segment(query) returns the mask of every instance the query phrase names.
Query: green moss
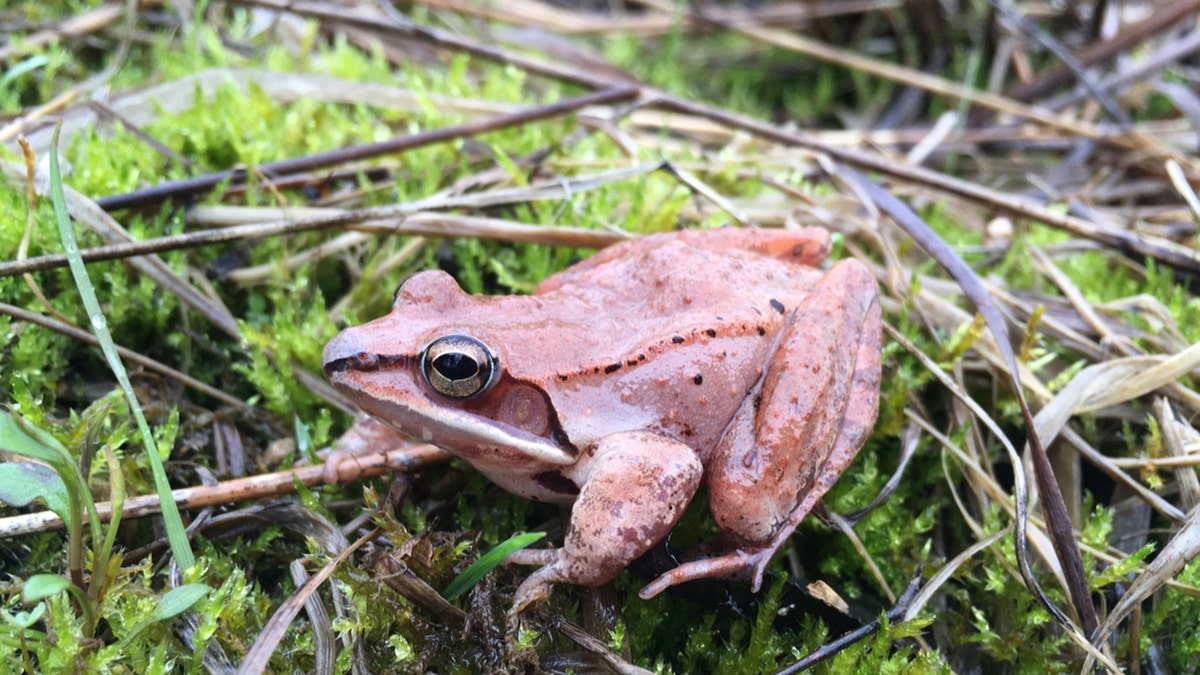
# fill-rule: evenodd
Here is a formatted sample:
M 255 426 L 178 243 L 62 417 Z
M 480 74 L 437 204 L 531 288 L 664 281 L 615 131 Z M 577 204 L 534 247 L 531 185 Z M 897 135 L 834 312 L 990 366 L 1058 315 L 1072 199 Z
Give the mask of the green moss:
M 325 298 L 350 297 L 344 320 L 357 322 L 386 312 L 396 283 L 418 267 L 445 266 L 470 292 L 525 292 L 587 251 L 465 240 L 431 243 L 408 267 L 380 271 L 402 240 L 380 238 L 367 250 L 286 271 L 279 260 L 326 239 L 324 233 L 164 255 L 178 273 L 230 253 L 245 254 L 247 264 L 276 264 L 268 278 L 249 289 L 212 281 L 248 335 L 246 350 L 180 306 L 174 297 L 121 262 L 91 266 L 116 340 L 177 366 L 271 413 L 245 426 L 247 448 L 263 447 L 300 421 L 319 446 L 348 423 L 297 383 L 295 369 L 318 370 L 321 346 L 338 329 L 326 313 Z M 366 53 L 340 36 L 324 44 L 314 23 L 305 24 L 295 53 L 249 31 L 249 13 L 234 7 L 217 19 L 199 20 L 181 42 L 164 39 L 134 47 L 110 84 L 118 90 L 224 66 L 318 73 L 411 88 L 424 103 L 416 113 L 306 100 L 281 105 L 259 88 L 219 87 L 211 99 L 186 111 L 158 116 L 144 131 L 196 162 L 199 173 L 253 165 L 463 122 L 466 117 L 433 104 L 434 94 L 536 105 L 578 93 L 578 89 L 458 54 L 442 65 L 413 60 L 395 69 L 378 49 Z M 214 544 L 200 539 L 201 564 L 186 574 L 215 588 L 197 607 L 196 649 L 184 647 L 165 625 L 153 626 L 120 650 L 117 642 L 148 616 L 161 594 L 161 578 L 137 560 L 114 581 L 102 611 L 110 632 L 99 646 L 84 639 L 66 596 L 49 599 L 43 629 L 54 630 L 55 641 L 30 639 L 40 667 L 135 672 L 201 668 L 205 644 L 242 655 L 280 600 L 293 590 L 281 559 L 312 553 L 274 528 L 258 535 Z M 622 38 L 604 42 L 608 57 L 655 85 L 687 98 L 704 97 L 758 117 L 819 124 L 890 99 L 894 85 L 728 34 L 686 35 L 677 30 L 660 39 Z M 744 617 L 665 594 L 648 602 L 635 595 L 645 580 L 627 571 L 616 582 L 635 663 L 664 672 L 759 672 L 777 669 L 829 639 L 829 630 L 816 616 L 781 621 L 782 582 L 769 583 Z M 0 317 L 0 385 L 6 402 L 75 449 L 89 436 L 115 448 L 133 492 L 145 492 L 149 481 L 139 458 L 123 455 L 131 433 L 120 398 L 104 394 L 105 373 L 93 352 L 53 333 Z M 972 560 L 949 582 L 937 618 L 955 644 L 974 643 L 987 670 L 1064 672 L 1076 667 L 1073 650 L 1013 573 L 1015 564 L 1008 539 Z M 430 582 L 443 585 L 476 555 L 518 531 L 541 527 L 559 515 L 558 509 L 508 495 L 463 463 L 427 471 L 429 502 L 453 505 L 429 515 L 418 500 L 407 501 L 397 518 L 378 516 L 391 546 L 428 546 Z M 522 158 L 548 147 L 542 166 L 557 170 L 559 160 L 621 166 L 630 160 L 602 133 L 561 146 L 576 123 L 567 118 L 516 127 L 379 160 L 397 166 L 392 183 L 366 195 L 363 204 L 376 205 L 427 197 L 470 172 L 499 165 L 519 185 L 531 175 Z M 919 563 L 934 569 L 973 540 L 944 485 L 962 479 L 931 442 L 924 441 L 899 490 L 855 528 L 891 588 L 901 589 Z M 362 567 L 342 566 L 337 579 L 350 592 L 351 612 L 335 629 L 364 636 L 372 665 L 396 670 L 430 663 L 441 672 L 471 672 L 493 657 L 479 645 L 454 641 Z M 557 201 L 496 208 L 494 215 L 532 223 L 654 231 L 673 229 L 698 199 L 663 171 Z M 849 512 L 873 500 L 894 468 L 908 407 L 932 377 L 899 345 L 887 343 L 885 389 L 876 434 L 825 501 L 836 512 Z M 119 124 L 101 133 L 91 129 L 67 143 L 71 187 L 97 197 L 187 175 Z M 1149 264 L 1143 278 L 1102 252 L 1088 252 L 1056 261 L 1093 302 L 1148 293 L 1165 305 L 1187 341 L 1200 341 L 1200 306 L 1166 270 Z M 792 542 L 807 572 L 828 582 L 857 606 L 878 609 L 886 604 L 876 579 L 846 538 L 809 517 Z M 108 56 L 57 44 L 29 52 L 24 69 L 0 84 L 0 110 L 42 103 L 102 67 Z M 1165 588 L 1158 605 L 1146 609 L 1141 654 L 1155 647 L 1178 673 L 1195 668 L 1200 602 L 1185 593 Z M 930 672 L 946 669 L 936 654 L 919 653 L 904 638 L 917 626 L 892 626 L 821 667 L 828 672 Z M 1067 241 L 1067 234 L 1022 222 L 1007 256 L 986 271 L 1016 288 L 1058 294 L 1030 264 L 1029 248 Z M 731 149 L 684 149 L 672 161 L 703 160 L 715 169 L 703 177 L 717 191 L 734 198 L 754 197 L 764 186 L 743 171 L 774 171 Z M 9 184 L 0 189 L 0 248 L 11 259 L 25 228 L 25 188 Z M 28 553 L 14 576 L 62 569 L 62 538 L 51 534 L 21 539 Z M 137 239 L 184 231 L 181 210 L 166 206 L 160 212 L 120 216 Z M 301 623 L 289 630 L 271 666 L 280 671 L 312 668 L 311 636 Z M 683 549 L 717 534 L 702 495 L 686 512 L 671 541 Z M 936 204 L 922 213 L 941 236 L 959 250 L 981 243 L 946 207 Z M 58 310 L 79 324 L 87 323 L 64 272 L 36 275 Z M 1125 576 L 1149 555 L 1149 546 L 1110 567 L 1084 558 L 1097 590 Z M 56 1 L 21 7 L 25 19 L 40 24 L 102 2 Z M 930 355 L 944 352 L 903 307 L 891 320 L 902 334 Z M 30 255 L 59 250 L 46 203 L 38 205 Z M 496 615 L 525 569 L 499 569 L 485 583 L 497 584 L 488 601 Z M 957 82 L 985 77 L 967 49 L 957 49 L 945 71 Z M 1040 341 L 1030 357 L 1041 366 L 1083 363 L 1051 342 Z M 6 302 L 41 310 L 23 280 L 2 279 L 0 293 Z M 1111 514 L 1097 507 L 1083 525 L 1085 539 L 1098 545 L 1109 535 Z M 160 410 L 160 442 L 186 434 L 189 415 Z M 1013 433 L 1018 423 L 1011 395 L 995 395 L 996 416 Z M 559 588 L 553 602 L 573 617 L 578 590 Z M 923 396 L 921 403 L 936 421 L 948 420 L 947 402 Z M 107 467 L 96 461 L 90 479 L 98 496 L 107 490 Z M 572 648 L 535 632 L 530 641 L 545 653 Z M 279 194 L 252 189 L 246 203 L 276 206 Z M 1010 523 L 994 508 L 983 515 L 987 533 Z M 23 668 L 14 644 L 4 641 L 4 668 Z M 1106 432 L 1094 416 L 1079 423 L 1090 439 Z M 1140 452 L 1139 426 L 1129 425 L 1125 432 L 1130 452 Z M 706 205 L 705 226 L 724 224 L 729 218 Z M 1192 563 L 1179 579 L 1200 585 L 1200 565 Z M 318 508 L 333 490 L 306 494 L 306 504 Z M 363 276 L 347 290 L 346 258 Z M 1049 577 L 1040 578 L 1057 603 L 1064 600 Z M 304 193 L 284 191 L 286 203 L 305 203 Z M 1138 326 L 1157 329 L 1146 317 L 1126 316 Z M 962 444 L 971 430 L 961 427 L 951 441 Z M 918 51 L 911 36 L 895 48 Z M 801 186 L 820 198 L 828 186 Z M 368 506 L 378 507 L 372 488 L 365 489 Z M 982 266 L 984 254 L 970 254 L 967 262 Z M 778 579 L 786 568 L 782 559 L 771 568 Z M 28 609 L 7 601 L 9 613 Z

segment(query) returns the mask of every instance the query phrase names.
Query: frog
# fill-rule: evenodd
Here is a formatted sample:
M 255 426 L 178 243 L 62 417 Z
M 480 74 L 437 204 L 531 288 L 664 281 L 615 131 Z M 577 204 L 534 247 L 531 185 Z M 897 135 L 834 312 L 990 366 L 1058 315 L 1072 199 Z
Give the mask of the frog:
M 781 229 L 728 227 L 652 234 L 611 246 L 545 279 L 528 295 L 469 295 L 443 270 L 414 273 L 397 288 L 389 314 L 337 334 L 323 350 L 323 371 L 330 383 L 369 415 L 408 437 L 437 445 L 470 464 L 502 488 L 526 498 L 571 506 L 562 546 L 518 551 L 507 562 L 538 567 L 516 589 L 510 615 L 548 598 L 554 585 L 602 586 L 667 537 L 702 484 L 721 535 L 639 592 L 647 600 L 674 585 L 701 578 L 746 577 L 757 592 L 769 562 L 851 463 L 873 430 L 878 411 L 881 367 L 881 314 L 877 281 L 866 264 L 850 257 L 828 265 L 832 235 L 820 227 Z

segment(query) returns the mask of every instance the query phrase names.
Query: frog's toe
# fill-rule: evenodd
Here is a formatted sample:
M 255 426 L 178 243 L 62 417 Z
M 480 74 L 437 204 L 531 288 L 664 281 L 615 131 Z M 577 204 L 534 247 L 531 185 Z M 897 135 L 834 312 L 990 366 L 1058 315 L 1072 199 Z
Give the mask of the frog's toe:
M 714 557 L 700 559 L 685 563 L 663 574 L 639 592 L 639 596 L 644 599 L 649 599 L 670 587 L 689 581 L 706 578 L 750 578 L 752 592 L 756 592 L 761 588 L 765 572 L 777 550 L 776 546 L 767 545 L 760 547 L 741 547 Z
M 773 551 L 747 551 L 738 549 L 716 557 L 697 560 L 682 564 L 659 577 L 640 591 L 639 596 L 644 599 L 651 598 L 672 586 L 678 585 L 688 581 L 705 578 L 725 578 L 743 576 L 748 570 L 753 572 L 753 588 L 755 592 L 761 584 L 762 572 L 771 559 Z
M 774 550 L 764 550 L 752 555 L 754 559 L 750 565 L 751 575 L 751 588 L 752 592 L 758 592 L 761 587 L 766 569 L 773 558 Z
M 540 568 L 528 577 L 518 588 L 513 597 L 513 605 L 509 612 L 510 619 L 519 614 L 529 607 L 548 599 L 555 583 L 565 580 L 561 573 L 559 564 L 555 562 Z

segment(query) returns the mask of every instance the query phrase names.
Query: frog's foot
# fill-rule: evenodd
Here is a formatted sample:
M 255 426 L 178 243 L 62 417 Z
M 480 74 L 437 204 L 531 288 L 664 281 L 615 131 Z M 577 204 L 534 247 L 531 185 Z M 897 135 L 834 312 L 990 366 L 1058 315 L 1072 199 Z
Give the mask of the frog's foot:
M 559 561 L 561 549 L 526 549 L 515 552 L 506 559 L 507 563 L 526 565 L 543 565 L 522 582 L 513 596 L 513 604 L 509 612 L 510 621 L 527 608 L 544 601 L 549 598 L 554 584 L 568 580 Z
M 670 587 L 694 580 L 708 578 L 741 578 L 749 576 L 751 580 L 751 590 L 756 593 L 761 586 L 765 571 L 777 551 L 777 547 L 770 545 L 750 550 L 737 549 L 715 557 L 684 563 L 672 570 L 659 576 L 656 580 L 639 591 L 639 596 L 643 599 L 650 599 Z
M 677 441 L 645 432 L 624 432 L 605 437 L 589 450 L 592 454 L 584 472 L 573 477 L 582 487 L 571 513 L 570 523 L 561 549 L 518 551 L 508 558 L 511 563 L 544 565 L 521 584 L 514 598 L 510 619 L 527 607 L 546 598 L 556 583 L 596 586 L 606 583 L 665 536 L 675 524 L 700 483 L 702 470 L 700 462 L 691 448 Z
M 750 577 L 752 592 L 757 592 L 761 587 L 766 568 L 777 553 L 803 519 L 815 506 L 828 487 L 819 484 L 818 489 L 809 493 L 793 510 L 770 539 L 762 544 L 737 547 L 719 556 L 687 562 L 662 575 L 638 593 L 643 600 L 651 598 L 672 586 L 696 579 L 711 578 Z M 821 479 L 819 483 L 827 481 L 831 484 L 838 476 L 829 476 Z

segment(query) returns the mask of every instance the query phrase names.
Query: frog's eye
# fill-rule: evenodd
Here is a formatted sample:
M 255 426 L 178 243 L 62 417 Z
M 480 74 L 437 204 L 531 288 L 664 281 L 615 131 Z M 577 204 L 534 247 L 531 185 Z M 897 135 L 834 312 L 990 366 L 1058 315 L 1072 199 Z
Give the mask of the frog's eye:
M 425 347 L 421 354 L 420 367 L 427 382 L 435 391 L 450 398 L 465 399 L 478 395 L 487 390 L 497 378 L 499 368 L 496 356 L 480 340 L 464 335 L 448 335 L 435 340 Z

